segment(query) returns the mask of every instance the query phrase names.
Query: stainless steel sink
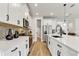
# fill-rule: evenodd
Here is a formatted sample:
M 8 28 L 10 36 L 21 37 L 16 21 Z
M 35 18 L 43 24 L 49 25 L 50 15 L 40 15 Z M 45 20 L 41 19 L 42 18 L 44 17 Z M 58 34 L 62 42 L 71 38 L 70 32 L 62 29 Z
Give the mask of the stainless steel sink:
M 51 37 L 59 38 L 63 38 L 61 36 L 57 36 L 55 35 Z

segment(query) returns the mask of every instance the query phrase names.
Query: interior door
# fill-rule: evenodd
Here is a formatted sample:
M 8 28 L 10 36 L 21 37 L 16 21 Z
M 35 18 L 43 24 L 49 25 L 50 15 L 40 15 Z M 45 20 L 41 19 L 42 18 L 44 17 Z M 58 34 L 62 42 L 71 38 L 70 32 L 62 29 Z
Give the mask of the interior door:
M 36 32 L 37 36 L 37 40 L 41 40 L 41 19 L 37 19 L 37 34 Z

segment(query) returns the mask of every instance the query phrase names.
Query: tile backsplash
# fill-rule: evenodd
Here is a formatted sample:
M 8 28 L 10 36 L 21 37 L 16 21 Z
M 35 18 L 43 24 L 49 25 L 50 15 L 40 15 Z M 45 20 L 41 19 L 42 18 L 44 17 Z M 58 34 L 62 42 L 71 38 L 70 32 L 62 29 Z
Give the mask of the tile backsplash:
M 0 40 L 5 39 L 5 37 L 8 33 L 8 29 L 4 28 L 0 28 Z M 12 33 L 14 34 L 15 29 L 14 31 L 12 28 Z

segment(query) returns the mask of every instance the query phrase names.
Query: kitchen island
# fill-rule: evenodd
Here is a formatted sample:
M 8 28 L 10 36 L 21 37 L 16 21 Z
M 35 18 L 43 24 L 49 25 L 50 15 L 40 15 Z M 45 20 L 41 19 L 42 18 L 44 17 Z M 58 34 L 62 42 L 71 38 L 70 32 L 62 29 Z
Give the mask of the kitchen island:
M 19 36 L 19 38 L 16 38 L 15 40 L 15 38 L 12 40 L 1 39 L 0 42 L 0 55 L 3 56 L 27 56 L 29 51 L 29 36 Z
M 54 35 L 48 35 L 49 39 L 48 37 L 48 47 L 52 55 L 59 56 L 75 56 L 79 55 L 79 37 L 78 36 L 74 36 L 68 35 L 69 36 L 63 35 L 62 34 L 62 38 L 56 38 L 52 36 Z

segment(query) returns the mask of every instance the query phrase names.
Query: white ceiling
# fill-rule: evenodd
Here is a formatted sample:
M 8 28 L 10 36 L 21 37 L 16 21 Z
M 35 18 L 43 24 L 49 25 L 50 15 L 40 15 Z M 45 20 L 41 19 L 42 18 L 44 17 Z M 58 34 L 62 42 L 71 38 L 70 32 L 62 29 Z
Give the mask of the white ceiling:
M 51 12 L 55 14 L 53 16 L 56 16 L 58 18 L 63 18 L 64 16 L 64 8 L 63 3 L 38 3 L 38 6 L 36 7 L 35 8 L 34 3 L 30 3 L 27 5 L 29 5 L 31 12 L 33 16 L 34 17 L 38 16 L 36 14 L 38 11 L 39 15 L 38 14 L 39 17 L 44 16 L 51 16 L 50 14 Z M 75 4 L 73 7 L 69 7 L 73 4 L 70 3 L 66 5 L 66 14 L 69 14 L 69 17 L 67 18 L 79 18 L 79 4 Z

